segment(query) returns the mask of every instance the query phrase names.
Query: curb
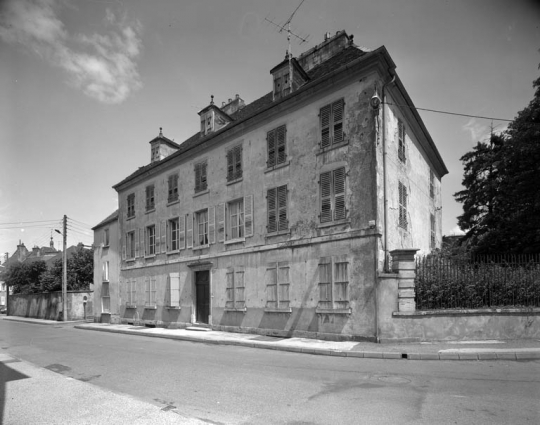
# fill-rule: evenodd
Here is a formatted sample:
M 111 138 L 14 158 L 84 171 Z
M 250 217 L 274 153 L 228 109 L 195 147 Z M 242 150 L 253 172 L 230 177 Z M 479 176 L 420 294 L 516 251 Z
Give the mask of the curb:
M 169 339 L 218 345 L 227 345 L 240 346 L 259 349 L 273 350 L 305 354 L 357 358 L 385 359 L 402 360 L 453 360 L 477 361 L 500 360 L 540 360 L 540 351 L 531 351 L 511 352 L 507 351 L 499 353 L 495 351 L 491 352 L 485 352 L 449 353 L 445 352 L 435 353 L 413 353 L 366 351 L 335 350 L 322 348 L 287 346 L 279 346 L 272 343 L 257 341 L 247 341 L 239 340 L 235 341 L 206 339 L 181 335 L 169 335 L 145 333 L 137 331 L 114 329 L 86 327 L 85 325 L 75 325 L 74 328 L 84 330 L 132 335 Z

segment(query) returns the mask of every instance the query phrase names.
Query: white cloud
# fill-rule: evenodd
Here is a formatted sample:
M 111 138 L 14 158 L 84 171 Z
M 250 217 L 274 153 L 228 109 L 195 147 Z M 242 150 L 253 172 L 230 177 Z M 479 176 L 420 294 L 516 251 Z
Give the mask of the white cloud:
M 464 235 L 465 233 L 460 227 L 456 225 L 455 227 L 450 230 L 449 235 L 453 236 L 456 235 Z
M 56 14 L 58 6 L 57 0 L 8 0 L 3 2 L 0 12 L 0 36 L 5 42 L 20 44 L 32 50 L 53 65 L 61 68 L 69 75 L 71 83 L 89 96 L 105 103 L 121 103 L 133 92 L 142 86 L 138 72 L 136 61 L 140 54 L 142 45 L 140 37 L 141 27 L 140 22 L 128 22 L 126 17 L 117 17 L 111 10 L 107 9 L 104 21 L 107 30 L 105 34 L 82 35 L 78 34 L 69 34 Z
M 462 128 L 464 131 L 468 131 L 470 135 L 473 142 L 475 143 L 482 140 L 484 138 L 489 135 L 489 126 L 484 122 L 479 120 L 475 118 L 471 118 Z

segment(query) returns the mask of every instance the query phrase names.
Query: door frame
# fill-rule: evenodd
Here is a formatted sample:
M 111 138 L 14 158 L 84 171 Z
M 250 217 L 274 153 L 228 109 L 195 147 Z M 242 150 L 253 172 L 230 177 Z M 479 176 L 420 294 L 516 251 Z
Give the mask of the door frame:
M 212 272 L 213 266 L 212 262 L 207 261 L 205 262 L 200 262 L 192 263 L 188 264 L 191 274 L 191 291 L 192 295 L 191 322 L 192 324 L 197 322 L 197 316 L 196 283 L 196 272 L 203 271 L 208 271 L 209 279 L 209 306 L 208 325 L 212 325 L 213 296 Z

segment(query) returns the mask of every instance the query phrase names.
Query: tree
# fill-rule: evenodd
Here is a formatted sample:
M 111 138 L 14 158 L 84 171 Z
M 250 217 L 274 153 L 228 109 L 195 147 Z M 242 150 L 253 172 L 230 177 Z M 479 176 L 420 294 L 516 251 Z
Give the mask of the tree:
M 84 249 L 79 245 L 77 248 L 67 260 L 67 290 L 85 290 L 89 289 L 89 285 L 93 282 L 93 251 Z M 62 260 L 58 258 L 52 265 L 41 277 L 41 281 L 43 289 L 50 292 L 55 291 L 60 291 L 62 287 L 62 275 L 63 271 L 62 264 Z
M 474 252 L 481 253 L 536 253 L 540 252 L 540 185 L 538 179 L 540 172 L 540 78 L 534 81 L 535 97 L 526 108 L 519 112 L 518 116 L 510 124 L 506 132 L 499 136 L 492 134 L 489 144 L 480 142 L 469 152 L 461 158 L 465 168 L 463 183 L 465 189 L 453 195 L 463 205 L 464 213 L 458 217 L 458 224 L 466 233 L 465 238 Z
M 9 265 L 6 271 L 4 272 L 3 277 L 7 285 L 12 288 L 13 293 L 29 294 L 34 293 L 41 292 L 42 290 L 40 279 L 47 269 L 46 263 L 41 260 L 30 262 L 31 263 L 16 263 Z

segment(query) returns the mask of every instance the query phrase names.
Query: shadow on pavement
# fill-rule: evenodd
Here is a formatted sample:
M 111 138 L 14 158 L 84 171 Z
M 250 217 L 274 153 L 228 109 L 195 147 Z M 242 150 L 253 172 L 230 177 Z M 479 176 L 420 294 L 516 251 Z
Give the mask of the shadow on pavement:
M 18 362 L 18 360 L 8 360 L 10 361 L 0 362 L 0 424 L 3 423 L 3 419 L 6 400 L 6 386 L 7 382 L 19 380 L 29 378 L 28 376 L 17 371 L 13 369 L 6 365 L 6 363 L 13 362 Z

